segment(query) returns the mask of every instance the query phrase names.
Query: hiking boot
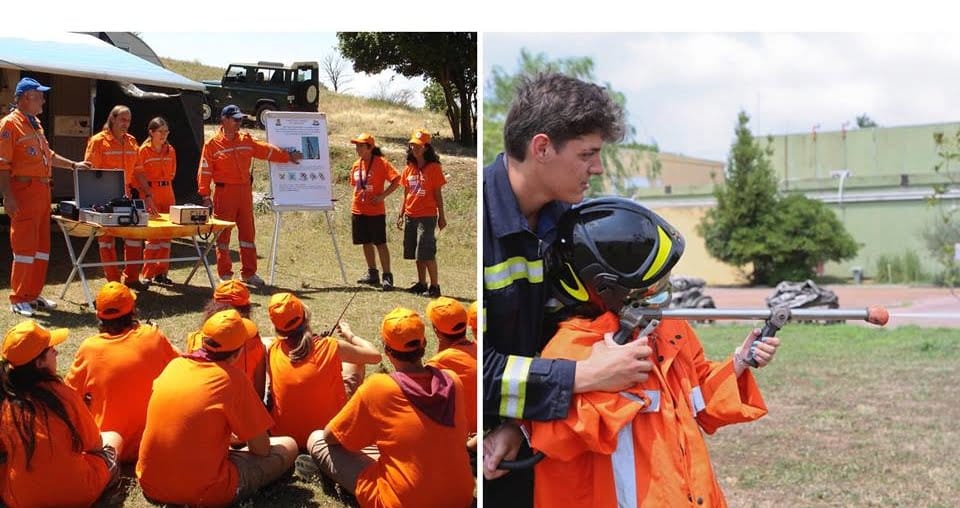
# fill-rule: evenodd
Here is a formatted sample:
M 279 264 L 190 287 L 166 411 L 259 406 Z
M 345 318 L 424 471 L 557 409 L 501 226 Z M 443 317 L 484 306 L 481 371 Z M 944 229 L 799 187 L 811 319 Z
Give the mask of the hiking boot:
M 149 287 L 149 281 L 142 281 L 138 279 L 134 279 L 132 280 L 128 280 L 123 283 L 127 287 L 132 290 L 143 291 L 147 290 Z
M 384 272 L 383 276 L 382 285 L 382 291 L 391 291 L 394 287 L 394 282 L 392 273 L 388 272 Z
M 159 274 L 153 277 L 153 282 L 160 284 L 167 285 L 172 285 L 175 283 L 165 274 Z
M 52 310 L 56 309 L 58 305 L 56 301 L 48 299 L 42 296 L 38 296 L 37 299 L 30 303 L 36 308 L 41 309 Z
M 437 298 L 441 296 L 441 291 L 439 285 L 431 285 L 421 296 L 427 296 L 431 298 Z
M 369 285 L 374 286 L 379 286 L 380 282 L 379 271 L 374 268 L 368 268 L 368 272 L 365 277 L 357 280 L 357 283 Z
M 421 295 L 428 290 L 428 286 L 423 282 L 418 282 L 406 289 L 406 292 L 418 295 Z
M 257 288 L 261 288 L 266 285 L 265 281 L 256 274 L 254 274 L 249 277 L 243 279 L 244 284 L 253 287 Z
M 17 314 L 21 315 L 25 317 L 32 317 L 35 311 L 31 304 L 27 302 L 21 302 L 17 303 L 11 304 L 11 311 Z
M 297 476 L 302 480 L 307 481 L 311 481 L 320 476 L 320 470 L 312 456 L 305 454 L 299 454 L 295 461 L 295 471 Z

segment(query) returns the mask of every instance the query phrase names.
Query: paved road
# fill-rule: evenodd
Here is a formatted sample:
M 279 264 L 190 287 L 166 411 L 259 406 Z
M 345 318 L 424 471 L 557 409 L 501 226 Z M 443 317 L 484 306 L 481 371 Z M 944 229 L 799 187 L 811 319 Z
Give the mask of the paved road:
M 960 334 L 960 288 L 953 295 L 948 289 L 931 287 L 914 287 L 894 285 L 828 285 L 822 286 L 836 292 L 841 307 L 866 307 L 876 305 L 886 306 L 891 315 L 889 326 L 917 325 L 927 327 L 957 327 Z M 705 293 L 713 297 L 718 307 L 737 308 L 767 308 L 764 299 L 773 294 L 773 288 L 729 288 L 708 286 Z

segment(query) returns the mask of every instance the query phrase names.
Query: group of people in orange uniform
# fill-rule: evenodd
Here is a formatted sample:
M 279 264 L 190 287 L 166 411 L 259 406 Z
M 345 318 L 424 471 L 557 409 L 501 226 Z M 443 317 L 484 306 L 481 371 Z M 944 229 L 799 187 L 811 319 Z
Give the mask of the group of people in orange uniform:
M 250 315 L 250 292 L 242 281 L 230 280 L 219 283 L 197 330 L 187 336 L 181 352 L 155 324 L 138 321 L 135 292 L 120 282 L 107 282 L 95 298 L 100 333 L 83 340 L 64 378 L 57 374 L 57 346 L 67 339 L 67 329 L 47 329 L 27 319 L 6 331 L 0 351 L 0 498 L 4 506 L 89 506 L 110 492 L 119 479 L 119 464 L 133 464 L 143 495 L 152 502 L 198 506 L 224 506 L 241 502 L 293 469 L 304 479 L 336 482 L 363 506 L 470 506 L 475 482 L 469 447 L 476 447 L 477 348 L 466 329 L 477 333 L 476 302 L 468 308 L 448 296 L 429 301 L 425 313 L 438 340 L 438 354 L 424 362 L 427 337 L 424 319 L 414 310 L 398 307 L 384 316 L 379 332 L 385 354 L 342 321 L 329 334 L 313 332 L 309 307 L 293 293 L 272 294 L 267 311 L 276 335 L 263 339 Z M 392 373 L 367 375 L 367 365 L 378 365 L 384 357 L 393 365 Z M 429 479 L 444 477 L 442 489 Z

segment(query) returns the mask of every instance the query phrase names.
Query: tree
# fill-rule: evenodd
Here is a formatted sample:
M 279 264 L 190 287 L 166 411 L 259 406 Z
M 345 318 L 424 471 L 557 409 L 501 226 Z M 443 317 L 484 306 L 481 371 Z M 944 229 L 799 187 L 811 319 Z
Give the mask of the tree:
M 532 54 L 525 49 L 521 49 L 519 60 L 519 71 L 512 75 L 499 66 L 493 67 L 485 89 L 484 108 L 483 160 L 485 165 L 492 163 L 499 152 L 504 151 L 503 126 L 518 85 L 524 76 L 534 76 L 540 73 L 553 72 L 560 73 L 586 81 L 597 82 L 593 72 L 595 62 L 589 57 L 576 57 L 554 60 L 550 60 L 545 53 Z M 606 143 L 601 154 L 605 170 L 603 178 L 616 193 L 628 196 L 631 192 L 629 181 L 635 169 L 625 167 L 619 154 L 619 146 Z M 629 148 L 652 152 L 649 179 L 655 178 L 659 173 L 660 163 L 656 155 L 658 149 L 655 144 L 650 145 L 634 144 Z M 603 83 L 608 92 L 625 109 L 626 99 L 625 95 L 613 89 L 609 83 Z M 601 194 L 604 185 L 602 179 L 592 178 L 590 182 L 590 195 Z M 629 144 L 635 136 L 635 128 L 628 124 L 626 137 Z
M 960 158 L 960 128 L 954 134 L 934 133 L 934 139 L 940 160 L 933 169 L 945 178 L 944 182 L 934 185 L 934 192 L 929 201 L 930 206 L 936 207 L 936 216 L 921 234 L 929 252 L 942 268 L 941 273 L 936 276 L 936 282 L 951 288 L 960 286 L 960 263 L 957 259 L 957 245 L 960 245 L 960 208 L 945 204 L 944 196 L 953 189 L 960 188 L 960 169 L 956 166 Z
M 347 72 L 347 63 L 334 48 L 334 51 L 325 55 L 321 60 L 319 66 L 321 71 L 327 78 L 334 92 L 343 92 L 347 90 L 346 86 L 351 81 L 353 76 Z
M 476 143 L 477 33 L 470 32 L 338 32 L 338 47 L 342 55 L 352 60 L 354 71 L 374 74 L 390 69 L 406 77 L 422 77 L 439 85 L 443 93 L 447 114 L 455 140 L 466 147 Z
M 856 121 L 858 128 L 871 128 L 878 127 L 878 124 L 873 120 L 865 113 L 856 117 Z
M 717 259 L 738 266 L 753 263 L 753 270 L 750 276 L 752 282 L 771 285 L 788 278 L 801 279 L 812 276 L 814 268 L 821 261 L 846 259 L 856 255 L 857 245 L 833 213 L 822 203 L 798 195 L 781 199 L 778 195 L 776 179 L 769 161 L 770 148 L 762 149 L 748 128 L 749 115 L 742 110 L 738 116 L 734 142 L 728 157 L 726 182 L 714 189 L 717 206 L 706 213 L 696 230 L 704 237 L 708 252 Z

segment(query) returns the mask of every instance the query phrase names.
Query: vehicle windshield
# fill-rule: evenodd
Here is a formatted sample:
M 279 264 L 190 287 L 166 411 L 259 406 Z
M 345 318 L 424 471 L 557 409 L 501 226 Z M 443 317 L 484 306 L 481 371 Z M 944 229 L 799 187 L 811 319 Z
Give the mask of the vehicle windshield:
M 307 82 L 313 80 L 313 76 L 314 68 L 298 68 L 296 74 L 296 82 Z

